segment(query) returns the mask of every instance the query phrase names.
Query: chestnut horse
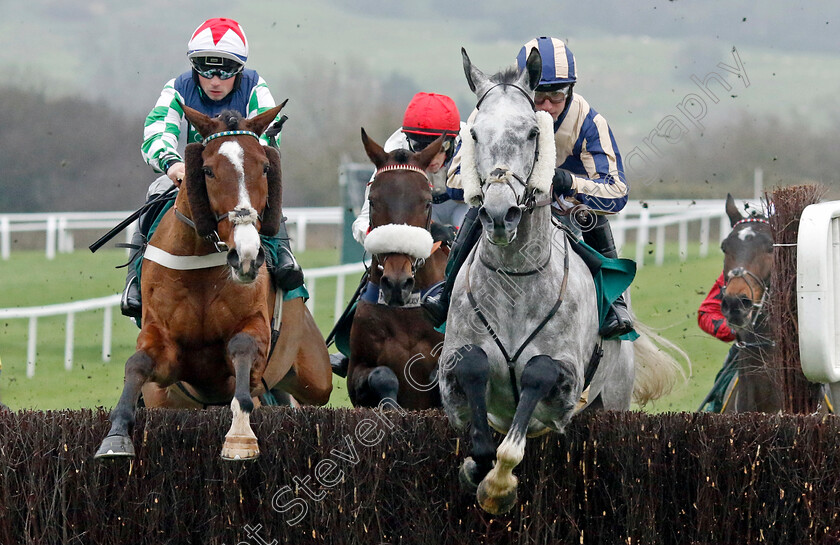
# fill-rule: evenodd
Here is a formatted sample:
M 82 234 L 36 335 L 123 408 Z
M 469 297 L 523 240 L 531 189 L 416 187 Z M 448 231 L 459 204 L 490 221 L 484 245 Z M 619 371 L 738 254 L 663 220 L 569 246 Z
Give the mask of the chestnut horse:
M 767 365 L 771 360 L 774 343 L 770 336 L 770 325 L 767 320 L 771 274 L 773 263 L 773 233 L 769 222 L 766 217 L 757 213 L 744 217 L 737 208 L 731 195 L 727 195 L 726 211 L 733 229 L 721 245 L 724 256 L 724 277 L 726 284 L 722 292 L 721 311 L 727 321 L 728 326 L 735 332 L 737 353 L 734 363 L 737 373 L 724 397 L 724 412 L 743 411 L 777 412 L 783 408 L 780 385 Z
M 148 407 L 186 407 L 229 403 L 234 420 L 223 444 L 222 458 L 248 460 L 260 455 L 257 440 L 248 420 L 255 403 L 252 397 L 263 394 L 265 388 L 278 384 L 304 403 L 325 405 L 331 391 L 331 369 L 324 339 L 300 297 L 281 303 L 283 293 L 276 293 L 265 265 L 265 255 L 259 235 L 275 236 L 282 220 L 280 155 L 275 149 L 261 145 L 259 137 L 286 103 L 247 120 L 230 110 L 213 119 L 183 105 L 185 116 L 205 140 L 186 146 L 186 178 L 171 209 L 163 216 L 144 255 L 141 287 L 144 306 L 136 353 L 126 362 L 124 390 L 110 417 L 112 426 L 95 457 L 134 457 L 131 437 L 136 408 L 141 392 Z M 275 349 L 271 352 L 272 316 L 277 330 L 281 313 L 283 325 Z
M 416 155 L 406 150 L 396 150 L 388 153 L 362 131 L 362 140 L 367 154 L 377 169 L 369 192 L 371 229 L 365 240 L 365 249 L 372 255 L 370 277 L 356 309 L 350 332 L 350 355 L 347 379 L 349 396 L 354 406 L 374 407 L 387 397 L 408 409 L 424 409 L 441 406 L 435 371 L 443 337 L 426 320 L 419 305 L 420 297 L 431 287 L 443 281 L 449 248 L 439 240 L 435 242 L 429 231 L 432 201 L 431 188 L 425 170 L 440 148 L 443 140 L 438 139 Z

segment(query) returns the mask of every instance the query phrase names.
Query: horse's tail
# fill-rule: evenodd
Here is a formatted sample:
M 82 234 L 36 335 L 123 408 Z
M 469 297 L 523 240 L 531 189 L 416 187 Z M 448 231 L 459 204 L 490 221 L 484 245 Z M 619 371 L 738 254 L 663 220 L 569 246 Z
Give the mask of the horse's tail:
M 634 328 L 640 336 L 633 342 L 635 365 L 635 376 L 633 392 L 633 398 L 635 402 L 642 406 L 653 400 L 659 399 L 671 392 L 680 375 L 685 383 L 691 373 L 691 362 L 687 353 L 675 344 L 660 335 L 634 317 Z M 681 363 L 677 361 L 675 354 L 685 361 L 688 373 Z

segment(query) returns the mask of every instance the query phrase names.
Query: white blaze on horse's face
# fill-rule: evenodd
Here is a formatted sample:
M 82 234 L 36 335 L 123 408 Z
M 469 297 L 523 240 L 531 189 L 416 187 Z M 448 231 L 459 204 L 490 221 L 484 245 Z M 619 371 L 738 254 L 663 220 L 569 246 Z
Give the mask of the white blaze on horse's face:
M 750 225 L 742 229 L 738 234 L 738 238 L 743 241 L 747 239 L 755 236 L 755 233 Z
M 235 222 L 234 229 L 234 239 L 235 249 L 239 255 L 239 260 L 243 273 L 248 274 L 252 265 L 256 261 L 260 247 L 260 238 L 254 222 L 250 221 Z M 239 191 L 239 199 L 235 210 L 253 210 L 245 180 L 244 163 L 244 151 L 240 144 L 235 141 L 226 141 L 220 147 L 218 152 L 229 160 L 237 174 Z

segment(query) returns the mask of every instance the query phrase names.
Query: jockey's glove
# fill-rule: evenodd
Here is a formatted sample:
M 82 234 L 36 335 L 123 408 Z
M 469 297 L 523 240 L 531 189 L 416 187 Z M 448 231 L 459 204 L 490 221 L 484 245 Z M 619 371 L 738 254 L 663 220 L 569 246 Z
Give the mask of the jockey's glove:
M 552 189 L 555 196 L 562 197 L 569 197 L 574 194 L 573 185 L 573 177 L 570 172 L 559 167 L 556 167 L 552 181 Z
M 440 204 L 447 201 L 451 198 L 445 190 L 435 189 L 432 192 L 432 202 L 435 204 Z

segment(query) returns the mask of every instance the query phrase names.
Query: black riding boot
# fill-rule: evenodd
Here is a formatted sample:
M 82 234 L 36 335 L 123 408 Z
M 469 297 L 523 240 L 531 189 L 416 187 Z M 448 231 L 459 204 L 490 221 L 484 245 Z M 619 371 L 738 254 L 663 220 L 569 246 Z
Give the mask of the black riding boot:
M 599 332 L 602 337 L 611 338 L 625 334 L 633 330 L 633 320 L 622 294 L 610 307 L 604 323 Z M 594 228 L 583 233 L 584 241 L 590 246 L 604 256 L 610 258 L 617 258 L 618 256 L 608 219 L 604 216 L 599 215 Z
M 459 271 L 473 248 L 479 239 L 482 230 L 481 223 L 477 220 L 479 207 L 471 207 L 467 212 L 452 247 L 446 269 L 447 277 L 443 288 L 439 295 L 427 297 L 421 302 L 421 306 L 424 310 L 426 318 L 437 328 L 446 321 L 453 287 Z
M 304 284 L 304 275 L 291 250 L 289 237 L 286 228 L 285 221 L 282 221 L 277 235 L 273 238 L 279 241 L 277 263 L 271 263 L 268 267 L 274 286 L 287 292 L 298 288 Z
M 146 241 L 146 237 L 139 228 L 133 234 L 131 239 L 130 246 L 131 250 L 128 264 L 127 265 L 126 284 L 120 300 L 120 308 L 122 314 L 131 318 L 140 319 L 142 312 L 140 288 L 135 265 L 135 260 L 144 252 Z

